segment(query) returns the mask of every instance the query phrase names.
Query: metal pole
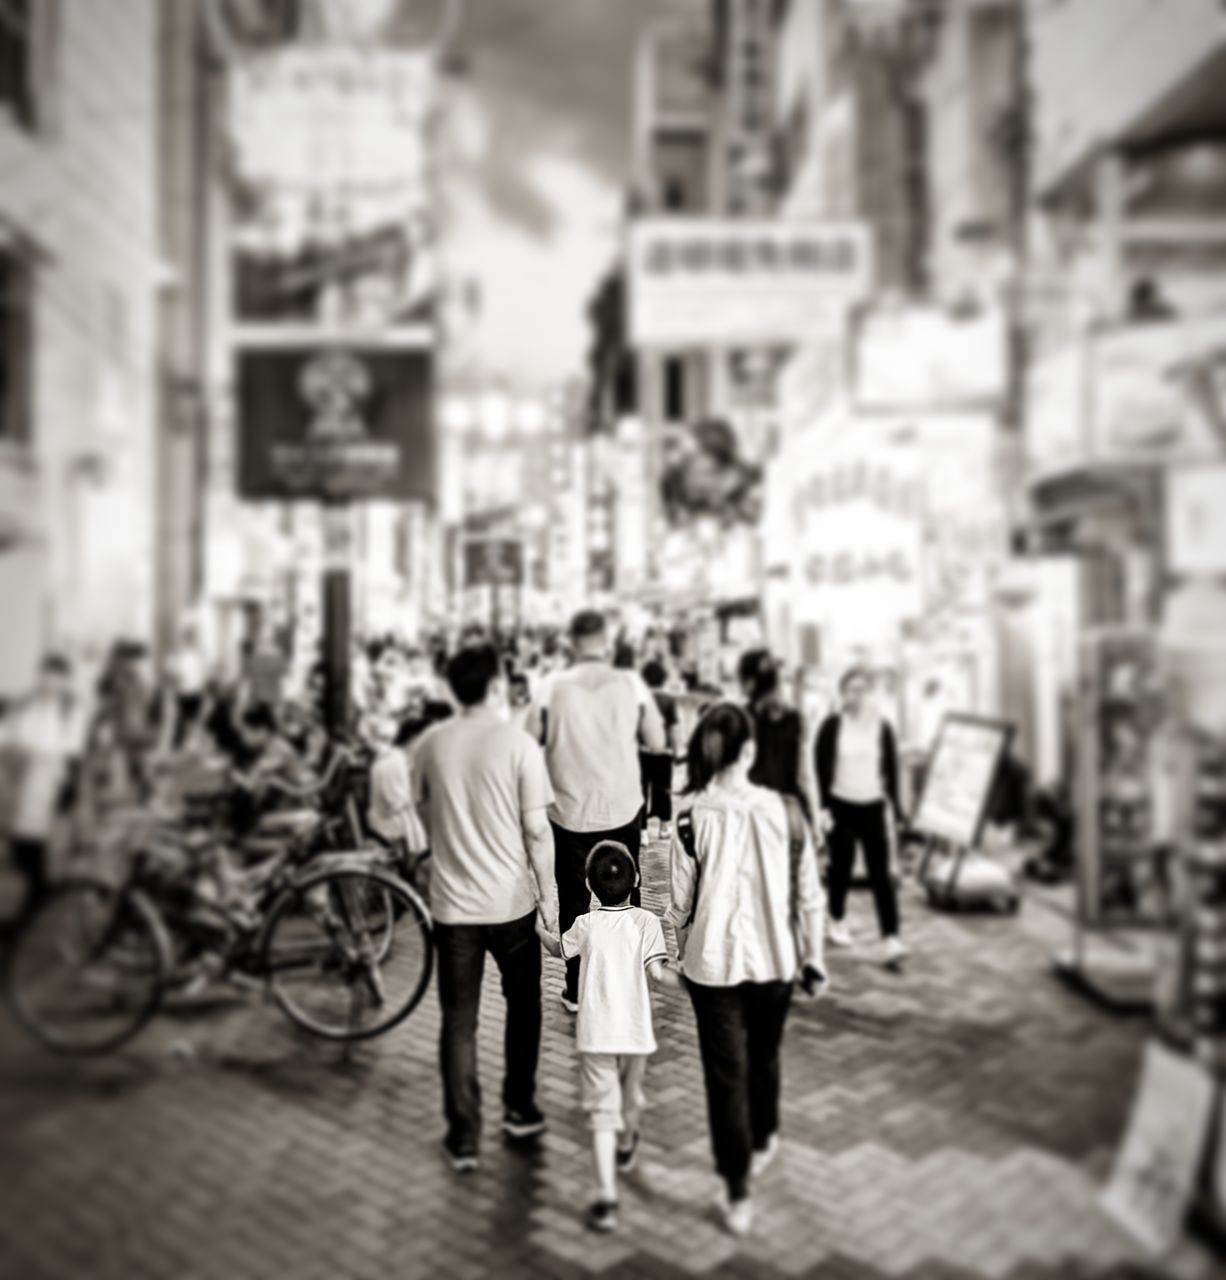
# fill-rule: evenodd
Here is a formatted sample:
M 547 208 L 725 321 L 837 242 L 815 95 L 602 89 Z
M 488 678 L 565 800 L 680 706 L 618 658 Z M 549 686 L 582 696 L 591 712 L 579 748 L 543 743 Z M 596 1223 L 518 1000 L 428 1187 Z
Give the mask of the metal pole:
M 325 683 L 325 717 L 327 730 L 335 736 L 346 732 L 350 726 L 351 592 L 352 513 L 348 503 L 330 503 L 324 509 L 325 556 L 322 583 L 323 640 Z

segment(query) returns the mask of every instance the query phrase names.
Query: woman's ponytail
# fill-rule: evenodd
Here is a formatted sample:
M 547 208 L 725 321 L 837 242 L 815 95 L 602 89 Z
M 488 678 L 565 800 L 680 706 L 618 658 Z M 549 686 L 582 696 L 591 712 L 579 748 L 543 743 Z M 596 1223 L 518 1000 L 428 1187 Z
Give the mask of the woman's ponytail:
M 687 793 L 694 794 L 703 791 L 717 775 L 737 761 L 746 743 L 754 737 L 752 720 L 742 707 L 732 703 L 720 703 L 710 709 L 703 715 L 691 736 L 687 754 Z

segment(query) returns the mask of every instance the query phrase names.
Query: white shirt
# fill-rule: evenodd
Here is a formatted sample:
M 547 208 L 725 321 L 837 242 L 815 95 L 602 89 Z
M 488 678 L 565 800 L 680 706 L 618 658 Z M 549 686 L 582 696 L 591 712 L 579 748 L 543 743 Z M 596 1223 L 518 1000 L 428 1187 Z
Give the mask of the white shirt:
M 423 852 L 427 846 L 427 839 L 423 825 L 415 807 L 410 768 L 405 751 L 399 748 L 389 748 L 379 754 L 371 769 L 368 820 L 372 829 L 389 841 L 403 840 L 411 853 Z
M 821 967 L 824 900 L 806 824 L 796 892 L 797 925 L 793 928 L 791 916 L 791 841 L 785 804 L 781 794 L 747 783 L 732 785 L 715 782 L 697 797 L 691 809 L 699 871 L 674 826 L 671 849 L 671 904 L 665 916 L 684 938 L 682 965 L 687 978 L 700 985 L 734 986 L 744 982 L 792 981 L 806 962 Z
M 82 709 L 75 700 L 66 703 L 40 696 L 13 713 L 3 735 L 4 745 L 17 752 L 22 761 L 18 798 L 11 822 L 10 835 L 28 839 L 46 839 L 51 830 L 57 802 L 69 759 L 81 753 L 84 747 L 87 727 Z
M 563 958 L 580 957 L 576 1046 L 579 1053 L 622 1054 L 652 1054 L 656 1050 L 646 966 L 668 958 L 660 919 L 642 909 L 627 905 L 611 908 L 603 906 L 577 918 L 571 929 L 560 939 Z
M 415 744 L 410 769 L 417 804 L 425 807 L 433 860 L 431 891 L 433 917 L 442 924 L 497 924 L 519 919 L 535 911 L 537 896 L 523 830 L 524 814 L 546 808 L 554 798 L 541 749 L 525 732 L 505 722 L 496 710 L 486 707 L 465 712 L 428 730 Z
M 548 816 L 559 826 L 574 833 L 620 829 L 634 820 L 643 802 L 639 752 L 640 729 L 645 749 L 659 753 L 667 748 L 662 717 L 649 689 L 637 673 L 597 661 L 579 661 L 572 669 L 559 673 L 544 688 L 528 719 L 529 731 L 539 741 L 544 720 L 546 758 L 556 799 Z
M 844 714 L 840 722 L 834 773 L 831 790 L 833 796 L 849 803 L 869 804 L 883 800 L 881 769 L 881 723 L 874 715 L 861 720 Z

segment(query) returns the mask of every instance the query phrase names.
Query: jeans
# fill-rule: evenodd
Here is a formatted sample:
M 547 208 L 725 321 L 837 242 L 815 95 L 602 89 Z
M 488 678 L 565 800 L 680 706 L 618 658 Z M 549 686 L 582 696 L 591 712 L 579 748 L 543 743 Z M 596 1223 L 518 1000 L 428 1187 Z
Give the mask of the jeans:
M 764 1150 L 778 1129 L 781 1078 L 780 1049 L 792 993 L 790 982 L 745 983 L 731 987 L 706 986 L 689 981 L 687 985 L 695 1011 L 707 1096 L 709 1124 L 716 1169 L 728 1186 L 730 1198 L 736 1200 L 748 1195 L 748 1180 L 753 1152 Z
M 637 815 L 630 823 L 619 829 L 594 832 L 573 832 L 553 824 L 555 847 L 555 878 L 558 890 L 560 931 L 565 934 L 578 917 L 589 912 L 592 896 L 586 884 L 586 860 L 592 849 L 602 841 L 609 840 L 624 844 L 638 868 L 641 839 L 641 817 Z M 566 997 L 572 1001 L 577 1001 L 580 960 L 576 957 L 566 962 Z M 640 892 L 637 887 L 630 898 L 634 906 L 642 905 Z
M 829 875 L 829 908 L 832 921 L 841 921 L 844 917 L 847 896 L 854 867 L 857 843 L 863 848 L 870 885 L 874 898 L 882 938 L 896 936 L 899 931 L 899 915 L 896 894 L 891 876 L 889 841 L 884 800 L 866 804 L 849 803 L 831 796 L 829 806 L 834 825 L 828 836 L 830 854 Z
M 666 824 L 672 819 L 672 794 L 673 762 L 672 755 L 642 752 L 640 756 L 641 770 L 645 806 L 643 825 L 648 818 L 655 817 Z
M 535 1079 L 541 1040 L 541 948 L 535 932 L 535 912 L 509 923 L 486 925 L 435 925 L 439 995 L 442 1014 L 440 1057 L 448 1144 L 456 1151 L 476 1151 L 481 1125 L 481 1094 L 478 1075 L 476 1034 L 486 952 L 491 953 L 500 971 L 506 1007 L 504 1047 L 505 1067 L 502 1099 L 505 1109 L 531 1115 L 535 1105 Z

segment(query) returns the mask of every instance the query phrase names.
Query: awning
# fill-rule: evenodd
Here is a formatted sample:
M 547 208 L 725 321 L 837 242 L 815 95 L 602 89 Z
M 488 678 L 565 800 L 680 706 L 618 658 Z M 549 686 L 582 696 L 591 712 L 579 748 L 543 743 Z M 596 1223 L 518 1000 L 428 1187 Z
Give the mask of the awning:
M 1158 517 L 1163 466 L 1158 462 L 1137 460 L 1079 464 L 1047 472 L 1030 480 L 1028 514 L 1013 529 L 1012 540 L 1015 553 L 1025 555 L 1076 555 L 1129 540 L 1120 533 L 1129 530 L 1141 537 Z

